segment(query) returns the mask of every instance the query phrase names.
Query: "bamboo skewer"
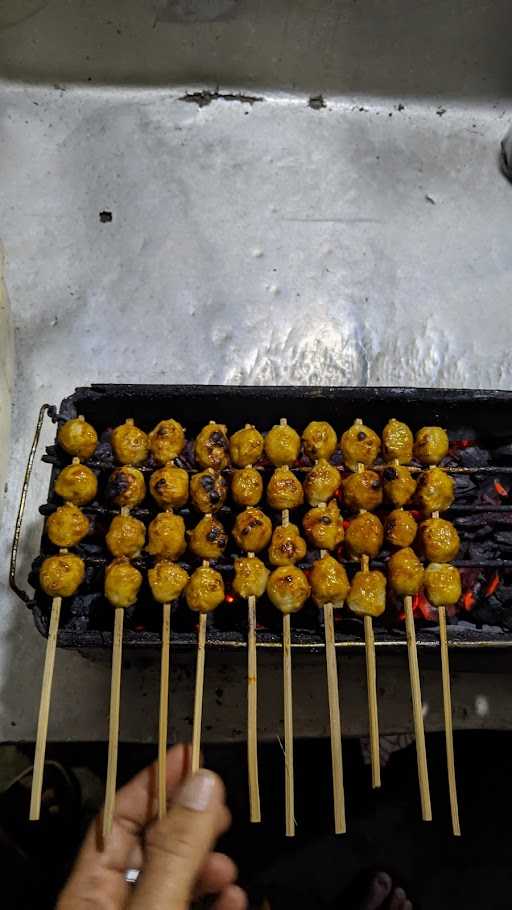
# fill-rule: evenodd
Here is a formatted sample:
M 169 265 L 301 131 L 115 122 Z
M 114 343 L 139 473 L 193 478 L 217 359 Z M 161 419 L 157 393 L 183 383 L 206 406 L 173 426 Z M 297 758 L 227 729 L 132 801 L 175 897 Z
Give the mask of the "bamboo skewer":
M 250 820 L 254 823 L 261 823 L 261 812 L 259 786 L 257 726 L 257 661 L 256 638 L 256 596 L 248 596 L 248 655 L 247 678 L 248 683 L 247 700 L 247 749 L 250 811 Z M 254 552 L 248 552 L 248 558 L 254 558 Z
M 56 648 L 62 599 L 61 597 L 55 597 L 52 601 L 49 629 L 45 657 L 36 739 L 36 744 L 32 782 L 31 797 L 29 817 L 30 821 L 39 820 L 40 814 L 42 789 L 49 715 L 55 659 Z
M 168 724 L 169 698 L 169 670 L 170 648 L 170 627 L 171 603 L 164 603 L 163 609 L 160 689 L 159 720 L 158 757 L 158 815 L 160 820 L 165 817 L 167 809 L 166 764 Z
M 105 803 L 103 815 L 103 841 L 111 834 L 116 790 L 119 729 L 120 697 L 124 615 L 124 609 L 117 607 L 115 611 L 113 642 L 109 728 L 109 738 L 106 789 Z
M 343 775 L 342 742 L 341 715 L 339 693 L 339 684 L 335 642 L 333 605 L 329 603 L 324 605 L 324 627 L 326 651 L 326 662 L 328 689 L 328 701 L 329 707 L 332 771 L 335 830 L 336 834 L 346 833 L 345 799 Z M 326 555 L 327 551 L 321 549 L 320 554 L 321 558 Z
M 191 768 L 193 774 L 199 769 L 200 763 L 201 733 L 204 684 L 205 650 L 207 621 L 207 617 L 206 613 L 200 612 L 199 617 L 198 642 L 197 649 L 196 672 L 193 723 L 192 751 Z M 208 560 L 203 560 L 203 566 L 209 566 Z
M 423 718 L 421 690 L 414 620 L 411 596 L 405 596 L 404 601 L 408 654 L 413 714 L 415 734 L 422 817 L 424 821 L 432 821 L 432 816 L 425 739 L 425 734 Z
M 286 836 L 295 836 L 294 788 L 294 767 L 293 710 L 292 675 L 291 646 L 291 622 L 289 614 L 283 614 L 283 678 L 284 700 L 284 729 L 285 751 L 285 800 L 286 822 Z M 282 526 L 287 527 L 289 523 L 289 510 L 285 508 L 282 512 Z M 287 418 L 280 418 L 280 425 L 284 427 L 287 423 Z

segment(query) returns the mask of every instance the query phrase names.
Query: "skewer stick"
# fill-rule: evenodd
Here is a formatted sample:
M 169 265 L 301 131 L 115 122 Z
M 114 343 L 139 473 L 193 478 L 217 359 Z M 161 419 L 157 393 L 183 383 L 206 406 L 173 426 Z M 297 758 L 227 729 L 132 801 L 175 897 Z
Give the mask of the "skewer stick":
M 250 803 L 250 822 L 261 822 L 261 817 L 258 766 L 257 721 L 257 662 L 256 639 L 256 597 L 251 595 L 248 599 L 248 715 L 247 721 L 248 725 L 247 750 L 248 758 L 249 793 Z
M 346 833 L 345 802 L 343 774 L 341 719 L 339 696 L 339 687 L 334 628 L 333 605 L 329 603 L 324 605 L 324 626 L 325 634 L 329 713 L 330 717 L 330 730 L 335 828 L 335 834 Z M 326 555 L 326 551 L 321 549 L 320 554 L 321 558 Z
M 405 596 L 404 601 L 408 654 L 413 714 L 416 744 L 417 759 L 422 815 L 423 821 L 431 821 L 432 817 L 427 760 L 426 753 L 424 724 L 423 720 L 421 690 L 414 620 L 411 596 Z
M 293 713 L 292 673 L 291 650 L 291 623 L 289 614 L 283 614 L 283 677 L 284 699 L 284 727 L 285 749 L 285 799 L 286 821 L 286 836 L 295 836 L 294 790 L 294 768 Z M 289 509 L 282 509 L 282 526 L 286 528 L 289 524 Z M 287 418 L 280 418 L 280 425 L 284 427 L 287 423 Z
M 30 821 L 37 821 L 40 817 L 41 800 L 48 726 L 50 705 L 57 639 L 62 601 L 61 597 L 55 597 L 52 601 L 49 629 L 45 657 L 36 739 L 36 744 L 32 782 L 31 797 L 29 817 Z
M 204 682 L 205 651 L 207 618 L 206 613 L 199 613 L 199 620 L 195 689 L 193 725 L 192 750 L 191 770 L 193 774 L 199 769 L 200 759 L 201 735 Z M 208 560 L 203 560 L 203 566 L 209 566 Z
M 114 806 L 116 790 L 119 730 L 120 696 L 122 656 L 124 609 L 117 607 L 115 613 L 113 640 L 109 726 L 109 739 L 107 773 L 105 803 L 103 815 L 103 840 L 105 841 L 110 834 L 112 829 Z
M 163 603 L 163 609 L 160 689 L 159 724 L 158 757 L 158 815 L 160 820 L 165 817 L 167 809 L 166 784 L 166 761 L 167 745 L 169 698 L 169 668 L 170 646 L 170 627 L 171 603 Z

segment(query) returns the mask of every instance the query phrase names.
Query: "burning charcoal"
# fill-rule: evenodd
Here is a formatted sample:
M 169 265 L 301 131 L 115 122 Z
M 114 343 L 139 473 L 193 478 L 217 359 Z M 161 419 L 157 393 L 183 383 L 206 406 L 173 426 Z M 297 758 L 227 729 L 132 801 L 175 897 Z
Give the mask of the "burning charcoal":
M 475 491 L 475 484 L 469 476 L 465 475 L 454 475 L 455 489 L 455 503 L 460 502 L 472 498 Z
M 459 464 L 464 467 L 476 467 L 485 466 L 490 463 L 490 454 L 488 451 L 477 446 L 471 446 L 467 448 L 461 449 L 459 455 Z
M 508 486 L 503 486 L 499 477 L 486 477 L 480 481 L 477 502 L 486 505 L 499 505 L 503 504 L 503 500 L 508 494 Z M 502 495 L 505 491 L 505 497 Z
M 492 539 L 481 542 L 471 542 L 468 548 L 468 558 L 472 561 L 477 562 L 480 560 L 489 560 L 495 558 L 499 555 L 499 549 Z

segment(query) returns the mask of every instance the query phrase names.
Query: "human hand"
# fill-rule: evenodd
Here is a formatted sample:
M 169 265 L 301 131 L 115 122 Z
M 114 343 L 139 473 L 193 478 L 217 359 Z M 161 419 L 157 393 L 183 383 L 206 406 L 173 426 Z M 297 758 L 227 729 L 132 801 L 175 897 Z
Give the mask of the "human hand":
M 206 770 L 187 776 L 189 750 L 180 744 L 169 750 L 167 757 L 167 781 L 168 813 L 164 819 L 156 821 L 157 809 L 154 765 L 143 770 L 117 793 L 112 832 L 102 850 L 100 816 L 90 827 L 71 876 L 57 904 L 57 910 L 177 910 L 187 910 L 192 900 L 207 894 L 218 894 L 214 910 L 246 910 L 246 894 L 234 883 L 237 872 L 235 865 L 226 855 L 212 851 L 216 840 L 230 825 L 230 814 L 225 804 L 224 785 L 216 775 Z M 142 871 L 135 887 L 125 881 L 126 869 L 137 868 Z

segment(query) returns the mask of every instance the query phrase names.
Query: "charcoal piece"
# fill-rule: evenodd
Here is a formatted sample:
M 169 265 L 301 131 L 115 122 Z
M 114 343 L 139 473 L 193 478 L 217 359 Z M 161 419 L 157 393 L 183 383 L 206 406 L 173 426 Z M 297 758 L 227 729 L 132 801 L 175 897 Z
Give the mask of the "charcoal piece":
M 505 464 L 512 464 L 512 443 L 507 443 L 497 448 L 492 451 L 492 463 Z
M 456 502 L 464 501 L 473 497 L 476 487 L 472 479 L 466 475 L 454 475 L 455 487 L 455 492 Z
M 481 542 L 477 542 L 473 541 L 468 548 L 468 558 L 472 561 L 476 562 L 479 560 L 490 560 L 499 557 L 499 549 L 493 540 L 488 540 Z
M 485 466 L 490 463 L 490 454 L 488 450 L 475 446 L 471 446 L 460 450 L 459 457 L 459 465 L 466 467 L 474 467 Z
M 512 550 L 512 531 L 498 531 L 495 536 L 496 542 L 504 549 L 508 551 Z

